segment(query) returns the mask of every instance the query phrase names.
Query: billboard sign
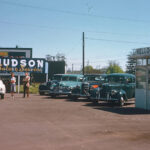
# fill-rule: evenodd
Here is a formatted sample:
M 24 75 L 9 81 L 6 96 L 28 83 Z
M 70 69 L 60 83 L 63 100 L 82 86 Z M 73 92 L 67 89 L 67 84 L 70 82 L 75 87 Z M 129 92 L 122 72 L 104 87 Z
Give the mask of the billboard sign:
M 145 47 L 147 48 L 142 48 L 134 49 L 133 56 L 131 57 L 136 58 L 150 58 L 150 47 Z
M 0 58 L 0 73 L 4 73 L 17 72 L 26 72 L 41 73 L 45 73 L 45 59 L 31 58 Z

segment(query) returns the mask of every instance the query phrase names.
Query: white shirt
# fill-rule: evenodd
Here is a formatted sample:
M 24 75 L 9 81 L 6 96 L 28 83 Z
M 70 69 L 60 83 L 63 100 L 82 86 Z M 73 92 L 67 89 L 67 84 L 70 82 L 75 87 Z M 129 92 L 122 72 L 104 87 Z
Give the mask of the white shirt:
M 13 77 L 11 79 L 11 84 L 15 84 L 16 83 L 16 79 L 17 78 Z M 12 82 L 13 81 L 15 82 Z

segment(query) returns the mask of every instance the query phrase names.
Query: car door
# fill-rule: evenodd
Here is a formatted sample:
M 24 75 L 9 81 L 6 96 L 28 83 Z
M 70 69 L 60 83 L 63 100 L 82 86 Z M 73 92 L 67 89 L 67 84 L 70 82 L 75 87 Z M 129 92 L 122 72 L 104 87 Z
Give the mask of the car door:
M 126 81 L 125 86 L 126 95 L 128 99 L 133 97 L 133 93 L 135 88 L 135 84 L 134 86 L 132 77 L 126 77 Z

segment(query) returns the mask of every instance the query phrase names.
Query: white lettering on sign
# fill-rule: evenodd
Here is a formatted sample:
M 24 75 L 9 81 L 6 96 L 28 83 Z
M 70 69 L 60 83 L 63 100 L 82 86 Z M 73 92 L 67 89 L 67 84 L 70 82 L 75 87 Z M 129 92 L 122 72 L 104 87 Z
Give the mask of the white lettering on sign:
M 3 59 L 3 65 L 5 66 L 9 66 L 10 62 L 10 60 L 8 59 Z
M 37 67 L 40 68 L 40 67 L 43 68 L 44 64 L 43 60 L 37 60 Z
M 12 67 L 16 67 L 18 65 L 18 61 L 15 59 L 11 59 Z
M 30 60 L 28 63 L 29 67 L 34 67 L 35 65 L 35 61 L 34 60 Z
M 24 71 L 25 72 L 26 70 L 30 72 L 45 72 L 45 60 L 43 59 L 37 59 L 31 58 L 33 59 L 28 59 L 22 58 L 24 59 L 11 58 L 13 59 L 9 58 L 0 58 L 0 70 L 1 68 L 0 72 L 5 71 L 3 70 L 10 72 L 10 70 L 18 72 L 18 71 L 20 72 Z
M 27 64 L 25 59 L 24 59 L 20 61 L 20 65 L 24 67 L 26 67 Z

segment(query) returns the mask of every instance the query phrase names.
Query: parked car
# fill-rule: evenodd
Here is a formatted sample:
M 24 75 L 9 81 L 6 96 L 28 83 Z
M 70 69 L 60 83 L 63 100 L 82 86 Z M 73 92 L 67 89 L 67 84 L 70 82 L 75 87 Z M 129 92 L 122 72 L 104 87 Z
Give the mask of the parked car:
M 49 93 L 50 85 L 51 85 L 51 81 L 48 81 L 48 82 L 40 84 L 39 87 L 39 93 L 40 95 L 44 95 Z
M 94 89 L 91 91 L 91 95 L 90 98 L 94 101 L 92 102 L 105 101 L 118 102 L 120 106 L 123 106 L 125 102 L 129 100 L 130 99 L 135 97 L 135 76 L 130 74 L 124 74 L 116 73 L 114 74 L 109 74 L 106 78 L 106 83 L 102 84 L 102 86 L 100 89 L 99 87 Z
M 83 75 L 67 74 L 63 74 L 61 80 L 58 82 L 53 82 L 50 87 L 50 93 L 49 91 L 50 96 L 55 97 L 59 95 L 66 95 L 70 96 L 73 88 L 79 85 L 81 84 L 79 83 L 81 83 L 83 79 Z
M 55 75 L 54 76 L 51 81 L 49 81 L 45 83 L 40 84 L 39 87 L 39 93 L 40 95 L 49 94 L 51 84 L 54 83 L 59 82 L 61 79 L 62 75 L 57 74 Z
M 6 88 L 2 80 L 0 80 L 0 93 L 1 99 L 4 99 L 4 96 L 6 92 Z
M 105 74 L 86 74 L 88 75 L 84 75 L 84 77 L 83 82 L 82 82 L 77 86 L 73 88 L 71 96 L 73 99 L 76 99 L 80 97 L 84 97 L 89 98 L 90 96 L 90 91 L 91 89 L 99 87 L 104 81 L 106 76 Z

